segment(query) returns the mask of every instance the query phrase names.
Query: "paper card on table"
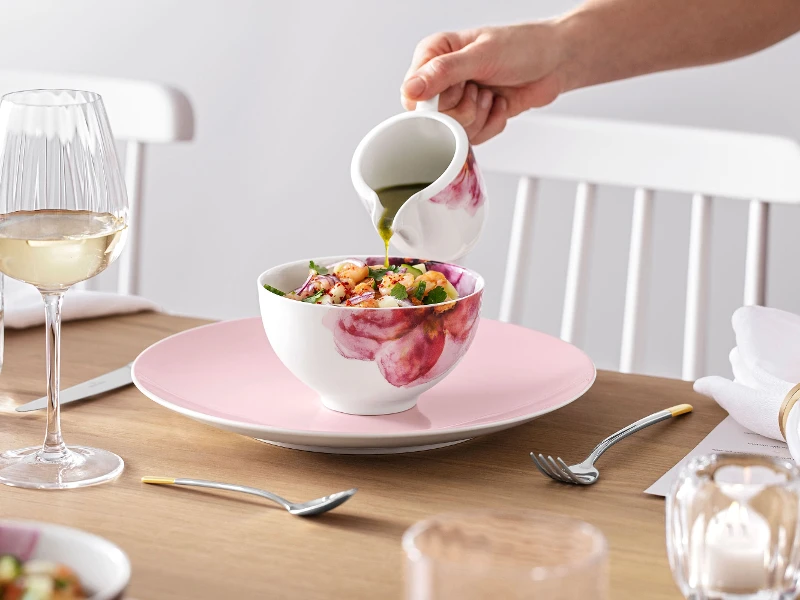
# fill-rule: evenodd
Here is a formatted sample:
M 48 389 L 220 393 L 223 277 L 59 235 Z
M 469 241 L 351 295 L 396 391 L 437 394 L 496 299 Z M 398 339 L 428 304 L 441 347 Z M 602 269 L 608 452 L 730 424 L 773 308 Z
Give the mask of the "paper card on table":
M 714 453 L 740 453 L 757 454 L 791 460 L 787 445 L 783 442 L 764 437 L 754 433 L 737 423 L 732 417 L 728 416 L 685 457 L 649 488 L 644 492 L 648 494 L 666 497 L 684 465 L 697 456 Z

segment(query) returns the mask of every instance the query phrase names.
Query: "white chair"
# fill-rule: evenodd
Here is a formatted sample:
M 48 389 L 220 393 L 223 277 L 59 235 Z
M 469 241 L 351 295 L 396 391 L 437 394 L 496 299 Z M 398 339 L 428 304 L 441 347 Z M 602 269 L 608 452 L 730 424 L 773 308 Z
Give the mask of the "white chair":
M 141 248 L 145 149 L 145 145 L 192 140 L 194 133 L 194 117 L 190 102 L 182 92 L 169 86 L 153 82 L 84 75 L 26 72 L 0 71 L 0 94 L 29 89 L 80 89 L 98 93 L 102 96 L 115 139 L 126 142 L 124 174 L 129 201 L 129 232 L 126 250 L 119 259 L 117 292 L 125 294 L 136 294 L 139 290 Z
M 649 270 L 653 204 L 655 191 L 692 193 L 692 202 L 682 372 L 682 379 L 693 380 L 704 373 L 707 306 L 707 292 L 712 196 L 749 202 L 744 299 L 744 304 L 764 304 L 769 203 L 800 203 L 800 145 L 791 139 L 744 133 L 544 115 L 525 115 L 511 122 L 504 133 L 474 150 L 483 171 L 520 175 L 499 319 L 517 323 L 522 316 L 525 265 L 532 250 L 532 236 L 538 179 L 575 181 L 577 187 L 561 329 L 562 339 L 579 345 L 583 332 L 588 263 L 597 185 L 621 186 L 635 189 L 619 371 L 632 372 L 641 341 L 644 298 Z

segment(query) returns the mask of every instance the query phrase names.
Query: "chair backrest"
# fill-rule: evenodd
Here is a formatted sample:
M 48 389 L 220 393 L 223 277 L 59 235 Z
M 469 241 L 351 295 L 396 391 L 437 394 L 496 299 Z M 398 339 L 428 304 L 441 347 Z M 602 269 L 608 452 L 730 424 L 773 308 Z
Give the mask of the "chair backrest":
M 145 145 L 192 140 L 194 133 L 194 117 L 190 101 L 180 90 L 159 83 L 94 76 L 54 73 L 0 71 L 0 94 L 29 89 L 77 89 L 95 92 L 102 96 L 115 139 L 125 142 L 125 158 L 124 173 L 129 201 L 129 232 L 126 250 L 119 259 L 118 292 L 126 294 L 138 293 L 141 249 Z
M 518 322 L 522 315 L 526 272 L 524 267 L 530 254 L 538 180 L 547 179 L 574 181 L 577 186 L 560 337 L 572 343 L 581 344 L 596 191 L 599 185 L 621 186 L 635 189 L 619 370 L 632 373 L 641 343 L 643 311 L 649 271 L 654 192 L 667 191 L 692 194 L 692 201 L 682 373 L 682 379 L 694 380 L 704 372 L 712 197 L 749 201 L 744 304 L 764 304 L 769 203 L 800 203 L 800 146 L 794 140 L 754 134 L 546 115 L 525 115 L 509 123 L 506 132 L 474 150 L 483 171 L 520 175 L 500 311 L 500 320 Z

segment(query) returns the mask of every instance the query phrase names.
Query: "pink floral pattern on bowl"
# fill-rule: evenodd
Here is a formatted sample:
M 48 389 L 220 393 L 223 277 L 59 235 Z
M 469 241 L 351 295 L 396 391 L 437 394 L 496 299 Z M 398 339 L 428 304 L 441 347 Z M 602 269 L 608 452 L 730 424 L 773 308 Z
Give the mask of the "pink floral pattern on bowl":
M 482 175 L 476 163 L 471 146 L 468 152 L 467 159 L 462 169 L 453 181 L 442 191 L 430 198 L 431 202 L 444 205 L 450 209 L 464 208 L 471 216 L 475 215 L 486 199 L 485 186 Z
M 391 309 L 366 309 L 350 308 L 330 311 L 322 321 L 333 333 L 334 343 L 339 354 L 347 359 L 374 361 L 385 380 L 393 386 L 408 388 L 428 383 L 441 376 L 454 367 L 467 351 L 476 332 L 482 297 L 482 290 L 475 292 L 476 282 L 467 271 L 451 265 L 427 261 L 428 269 L 443 271 L 462 297 L 453 302 L 436 305 Z

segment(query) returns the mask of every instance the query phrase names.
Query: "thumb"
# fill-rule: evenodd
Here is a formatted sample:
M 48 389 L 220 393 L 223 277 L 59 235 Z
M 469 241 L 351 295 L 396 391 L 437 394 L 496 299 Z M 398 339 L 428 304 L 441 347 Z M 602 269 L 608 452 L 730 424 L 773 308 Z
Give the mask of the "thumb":
M 402 87 L 403 94 L 411 100 L 427 100 L 443 92 L 451 87 L 477 78 L 478 72 L 479 59 L 474 45 L 469 45 L 463 49 L 434 57 L 407 78 Z

